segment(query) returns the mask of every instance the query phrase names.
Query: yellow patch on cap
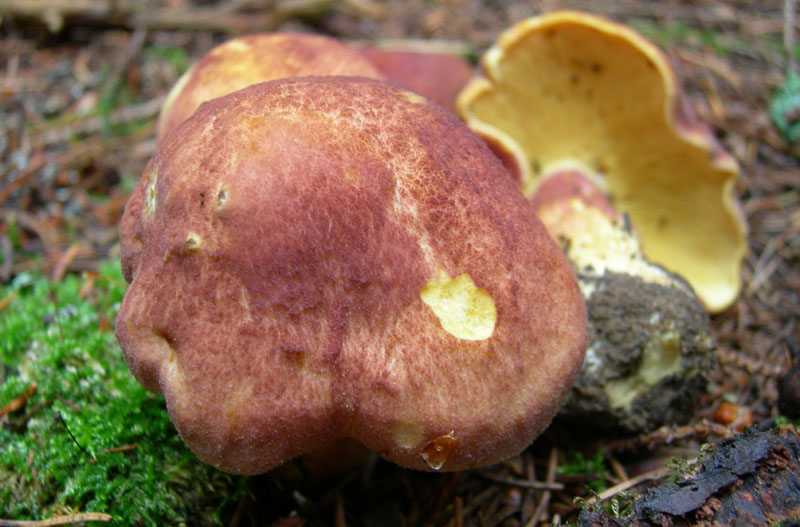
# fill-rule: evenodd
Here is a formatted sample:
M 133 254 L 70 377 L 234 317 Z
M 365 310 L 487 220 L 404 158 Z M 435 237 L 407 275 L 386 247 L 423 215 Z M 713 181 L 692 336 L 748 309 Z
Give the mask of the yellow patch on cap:
M 490 338 L 493 332 L 497 318 L 496 307 L 490 294 L 485 290 L 476 286 L 469 275 L 465 273 L 451 279 L 446 273 L 440 271 L 437 276 L 429 281 L 420 291 L 421 300 L 432 310 L 439 320 L 443 329 L 457 338 L 467 340 L 484 340 Z
M 145 190 L 145 199 L 144 210 L 147 215 L 152 215 L 155 211 L 157 201 L 156 198 L 156 186 L 158 178 L 158 169 L 156 166 L 150 174 L 148 184 Z
M 412 448 L 418 444 L 422 438 L 423 434 L 423 430 L 420 425 L 413 423 L 404 421 L 400 421 L 395 424 L 392 429 L 392 438 L 397 445 L 403 448 Z
M 193 232 L 189 232 L 184 243 L 186 250 L 192 251 L 200 249 L 202 242 L 202 238 L 197 234 Z
M 414 92 L 405 90 L 399 92 L 400 97 L 413 104 L 424 104 L 428 102 L 426 98 Z

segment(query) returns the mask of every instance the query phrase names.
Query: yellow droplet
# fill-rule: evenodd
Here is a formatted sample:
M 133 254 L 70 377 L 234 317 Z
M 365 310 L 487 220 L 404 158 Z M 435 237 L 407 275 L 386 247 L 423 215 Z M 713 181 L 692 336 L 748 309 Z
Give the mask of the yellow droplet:
M 431 442 L 423 448 L 420 454 L 424 462 L 433 470 L 440 470 L 457 446 L 458 441 L 453 430 L 447 434 L 439 437 Z
M 427 283 L 420 291 L 421 300 L 430 307 L 439 320 L 443 329 L 455 337 L 466 340 L 487 340 L 492 335 L 497 319 L 496 307 L 490 294 L 485 290 L 476 286 L 467 272 L 452 279 L 445 273 L 440 271 L 438 275 Z
M 216 204 L 216 209 L 219 210 L 225 205 L 228 200 L 228 192 L 225 188 L 221 188 L 217 193 Z

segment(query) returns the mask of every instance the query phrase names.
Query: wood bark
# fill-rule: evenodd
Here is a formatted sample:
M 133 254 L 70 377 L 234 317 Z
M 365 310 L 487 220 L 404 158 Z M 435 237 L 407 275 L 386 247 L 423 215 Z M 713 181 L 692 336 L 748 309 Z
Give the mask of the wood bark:
M 736 436 L 722 442 L 689 474 L 651 489 L 633 505 L 631 515 L 617 519 L 604 510 L 584 510 L 579 517 L 579 527 L 691 527 L 777 525 L 780 521 L 800 519 L 800 438 L 796 429 L 790 426 L 774 427 L 753 426 Z

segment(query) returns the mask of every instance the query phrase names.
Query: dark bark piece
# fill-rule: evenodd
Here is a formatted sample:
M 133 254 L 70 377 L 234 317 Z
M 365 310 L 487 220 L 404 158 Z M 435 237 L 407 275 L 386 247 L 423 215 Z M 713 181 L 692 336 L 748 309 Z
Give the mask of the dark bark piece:
M 669 527 L 726 525 L 731 526 L 776 525 L 779 521 L 800 518 L 800 439 L 794 427 L 775 427 L 766 429 L 754 425 L 740 434 L 719 444 L 692 475 L 673 483 L 664 483 L 650 490 L 634 504 L 631 515 L 623 519 L 615 519 L 604 511 L 582 511 L 579 520 L 579 527 Z

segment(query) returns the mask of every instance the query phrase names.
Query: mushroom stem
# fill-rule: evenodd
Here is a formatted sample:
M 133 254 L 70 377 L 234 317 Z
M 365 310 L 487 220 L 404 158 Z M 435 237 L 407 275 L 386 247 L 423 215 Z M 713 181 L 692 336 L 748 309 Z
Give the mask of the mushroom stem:
M 542 175 L 529 200 L 550 234 L 564 250 L 576 269 L 581 290 L 587 304 L 589 336 L 587 356 L 577 382 L 560 414 L 565 422 L 613 433 L 640 433 L 662 425 L 684 421 L 690 416 L 707 382 L 704 376 L 712 364 L 710 331 L 707 317 L 692 290 L 685 281 L 645 258 L 638 239 L 625 215 L 616 210 L 602 186 L 602 178 L 583 167 L 563 167 Z
M 686 282 L 647 259 L 642 250 L 639 238 L 625 215 L 615 209 L 610 198 L 600 186 L 599 179 L 588 172 L 576 167 L 570 167 L 550 172 L 544 176 L 529 199 L 537 215 L 542 221 L 551 236 L 561 247 L 578 272 L 579 282 L 584 286 L 592 280 L 581 282 L 580 276 L 601 276 L 607 272 L 629 274 L 651 283 L 680 288 L 694 298 L 694 294 Z M 592 293 L 584 290 L 584 299 Z

